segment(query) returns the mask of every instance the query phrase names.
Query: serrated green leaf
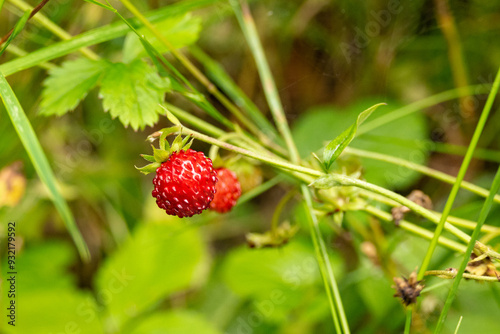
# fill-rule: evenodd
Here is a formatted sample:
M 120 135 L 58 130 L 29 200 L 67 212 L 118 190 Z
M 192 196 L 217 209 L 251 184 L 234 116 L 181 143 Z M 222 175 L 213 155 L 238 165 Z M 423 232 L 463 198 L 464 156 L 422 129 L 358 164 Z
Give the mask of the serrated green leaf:
M 334 176 L 326 174 L 320 177 L 313 182 L 309 185 L 315 188 L 323 189 L 327 189 L 336 186 L 338 186 L 343 185 L 338 181 L 339 180 L 334 178 Z
M 198 38 L 201 27 L 201 17 L 193 17 L 189 12 L 188 14 L 169 18 L 155 25 L 156 29 L 176 48 L 180 48 L 194 43 Z M 129 33 L 125 40 L 123 52 L 124 56 L 123 60 L 126 63 L 130 62 L 137 58 L 146 56 L 146 52 L 140 40 L 135 33 Z M 168 51 L 164 45 L 147 29 L 139 29 L 139 33 L 145 37 L 155 49 L 162 53 L 164 53 Z
M 29 19 L 30 13 L 30 11 L 26 11 L 16 24 L 11 34 L 5 43 L 0 51 L 0 56 L 1 56 L 12 41 L 22 30 Z
M 328 172 L 330 168 L 333 163 L 347 146 L 355 137 L 358 126 L 364 122 L 371 114 L 377 108 L 382 105 L 387 105 L 384 103 L 379 103 L 367 109 L 359 114 L 354 124 L 353 124 L 327 145 L 324 150 L 323 155 L 323 162 L 325 170 Z
M 82 58 L 74 61 L 70 61 L 63 63 L 62 67 L 55 68 L 49 72 L 49 77 L 43 82 L 44 88 L 39 113 L 45 115 L 62 115 L 76 108 L 79 103 L 98 82 L 103 72 L 110 64 L 105 61 L 95 61 Z
M 124 126 L 126 127 L 130 124 L 134 130 L 154 125 L 158 120 L 158 114 L 163 112 L 159 105 L 162 102 L 164 93 L 170 89 L 170 83 L 167 79 L 159 77 L 158 75 L 149 65 L 142 61 L 136 60 L 129 64 L 119 63 L 110 64 L 103 77 L 100 92 L 103 98 L 103 106 L 106 111 L 109 111 L 113 118 L 118 117 Z

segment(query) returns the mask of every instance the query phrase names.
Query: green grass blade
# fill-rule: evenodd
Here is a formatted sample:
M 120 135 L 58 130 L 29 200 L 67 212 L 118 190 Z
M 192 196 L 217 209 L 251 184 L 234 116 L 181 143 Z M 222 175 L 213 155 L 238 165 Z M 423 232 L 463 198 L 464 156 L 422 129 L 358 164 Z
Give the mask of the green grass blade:
M 46 186 L 53 202 L 55 206 L 62 218 L 75 244 L 82 259 L 85 261 L 90 261 L 90 254 L 86 244 L 80 232 L 77 227 L 73 216 L 66 201 L 58 190 L 56 179 L 36 135 L 16 96 L 2 73 L 0 73 L 0 96 L 4 104 L 15 129 L 32 162 L 37 173 L 41 180 Z
M 211 58 L 199 48 L 195 46 L 191 46 L 190 49 L 191 54 L 203 65 L 209 78 L 222 89 L 222 91 L 230 97 L 236 104 L 244 109 L 250 117 L 261 130 L 272 139 L 278 139 L 278 135 L 276 130 L 266 117 L 261 112 L 255 104 L 245 94 L 236 84 L 219 63 L 218 63 Z
M 429 107 L 440 103 L 460 97 L 478 94 L 489 93 L 490 85 L 481 84 L 472 86 L 457 88 L 440 93 L 431 96 L 407 105 L 363 124 L 358 131 L 358 136 L 359 136 L 385 124 L 389 123 L 400 118 Z
M 495 196 L 500 188 L 500 168 L 499 168 L 494 179 L 490 192 L 482 207 L 476 227 L 473 232 L 465 254 L 457 273 L 452 286 L 449 292 L 444 306 L 439 318 L 435 331 L 435 333 L 440 333 L 449 310 L 454 299 L 457 293 L 460 282 L 469 260 L 482 227 L 487 217 L 492 205 Z M 480 126 L 482 118 L 487 118 L 495 97 L 500 87 L 500 68 L 491 91 L 482 113 L 481 118 L 473 138 L 473 142 L 469 147 L 473 146 L 475 136 L 478 131 L 480 135 Z
M 492 107 L 494 99 L 500 87 L 500 69 L 499 69 L 482 113 L 479 120 L 465 156 L 457 176 L 455 184 L 453 186 L 445 206 L 440 220 L 434 234 L 434 238 L 432 239 L 419 271 L 418 278 L 420 281 L 424 276 L 425 272 L 429 265 L 434 251 L 437 245 L 438 239 L 444 227 L 447 218 L 450 212 L 457 194 L 473 155 L 473 154 L 485 125 Z
M 115 38 L 121 37 L 130 31 L 127 25 L 122 22 L 117 22 L 112 24 L 91 30 L 76 36 L 66 41 L 59 42 L 33 52 L 24 57 L 18 58 L 1 65 L 0 70 L 5 77 L 20 71 L 68 54 L 81 48 L 105 42 Z M 146 17 L 152 22 L 157 22 L 170 16 L 178 15 L 219 2 L 220 0 L 190 0 L 176 3 L 150 13 Z M 129 21 L 136 27 L 141 26 L 138 20 L 132 19 Z
M 332 269 L 327 250 L 320 231 L 316 215 L 314 214 L 312 204 L 312 198 L 309 190 L 306 185 L 302 185 L 301 188 L 307 210 L 310 231 L 314 246 L 318 263 L 323 279 L 328 299 L 335 328 L 337 333 L 349 333 L 349 329 L 342 302 L 334 274 Z M 341 328 L 340 320 L 343 323 Z
M 236 17 L 238 21 L 255 60 L 266 98 L 275 122 L 279 131 L 285 142 L 289 152 L 292 162 L 296 164 L 300 160 L 297 148 L 294 142 L 277 89 L 276 85 L 274 80 L 261 43 L 251 14 L 247 3 L 243 1 L 243 6 L 236 0 L 230 0 L 230 3 L 233 8 Z
M 30 13 L 29 11 L 26 11 L 16 24 L 11 34 L 7 40 L 3 45 L 2 49 L 0 51 L 0 56 L 4 53 L 6 49 L 12 41 L 22 30 L 26 24 L 29 19 Z
M 454 279 L 452 287 L 449 291 L 445 304 L 439 318 L 435 333 L 439 333 L 443 327 L 447 314 L 458 291 L 458 288 L 467 265 L 475 245 L 475 243 L 480 234 L 481 228 L 485 221 L 491 208 L 493 202 L 493 198 L 500 188 L 500 168 L 499 168 L 494 179 L 489 195 L 485 201 L 480 213 L 476 227 L 473 232 L 462 262 Z

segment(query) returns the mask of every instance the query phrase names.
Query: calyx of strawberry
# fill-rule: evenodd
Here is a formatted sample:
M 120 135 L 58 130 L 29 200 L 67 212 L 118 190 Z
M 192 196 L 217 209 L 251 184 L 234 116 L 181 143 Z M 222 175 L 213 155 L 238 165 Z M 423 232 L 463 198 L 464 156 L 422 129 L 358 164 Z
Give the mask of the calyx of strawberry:
M 155 148 L 152 144 L 153 155 L 141 154 L 141 156 L 151 164 L 141 167 L 134 166 L 135 168 L 146 175 L 152 172 L 155 172 L 158 167 L 160 167 L 163 162 L 167 161 L 171 154 L 182 150 L 187 151 L 191 146 L 194 139 L 189 136 L 182 138 L 180 133 L 181 128 L 180 124 L 175 126 L 163 129 L 148 136 L 147 140 L 152 143 L 159 137 L 159 148 Z M 169 135 L 178 131 L 179 133 L 171 145 L 169 143 L 166 138 Z

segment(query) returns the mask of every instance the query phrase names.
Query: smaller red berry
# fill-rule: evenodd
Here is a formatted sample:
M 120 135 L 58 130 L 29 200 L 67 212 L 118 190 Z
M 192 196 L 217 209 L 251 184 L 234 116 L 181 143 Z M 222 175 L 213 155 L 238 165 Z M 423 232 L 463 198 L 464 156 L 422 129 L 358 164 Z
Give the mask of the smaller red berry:
M 156 202 L 159 207 L 165 210 L 167 214 L 177 216 L 181 218 L 186 217 L 190 217 L 196 214 L 200 214 L 203 210 L 207 209 L 215 194 L 217 179 L 216 173 L 213 169 L 212 162 L 209 158 L 205 157 L 203 153 L 188 149 L 189 150 L 175 152 L 170 155 L 167 161 L 163 162 L 156 170 L 156 175 L 153 180 L 154 188 L 152 195 L 156 198 Z
M 216 211 L 220 213 L 224 213 L 230 211 L 237 201 L 241 194 L 241 187 L 236 175 L 233 171 L 225 168 L 214 169 L 217 175 L 218 181 L 216 185 L 216 192 L 213 200 L 210 204 L 210 209 Z

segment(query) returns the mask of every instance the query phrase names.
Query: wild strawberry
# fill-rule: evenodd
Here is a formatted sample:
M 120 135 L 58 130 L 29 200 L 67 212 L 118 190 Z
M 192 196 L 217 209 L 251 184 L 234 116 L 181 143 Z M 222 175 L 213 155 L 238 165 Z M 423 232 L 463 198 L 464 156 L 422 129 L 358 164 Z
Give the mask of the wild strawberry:
M 181 129 L 180 123 L 176 123 L 174 127 L 166 128 L 156 132 L 147 138 L 151 143 L 159 137 L 159 149 L 153 147 L 153 155 L 140 154 L 143 158 L 152 163 L 136 169 L 145 174 L 157 172 L 153 180 L 154 188 L 152 194 L 156 199 L 156 204 L 170 215 L 175 215 L 181 218 L 199 214 L 208 207 L 214 196 L 217 177 L 212 165 L 212 161 L 202 153 L 189 149 L 192 143 L 188 136 L 183 139 L 180 133 L 170 145 L 165 137 Z M 174 115 L 168 117 L 178 122 Z
M 235 204 L 237 200 L 241 194 L 241 188 L 236 175 L 233 171 L 225 168 L 219 168 L 215 170 L 217 175 L 218 181 L 216 185 L 216 192 L 212 202 L 210 204 L 210 209 L 216 211 L 220 213 L 224 213 L 230 211 Z
M 156 170 L 156 175 L 153 180 L 154 188 L 152 195 L 156 198 L 156 202 L 159 207 L 165 210 L 168 215 L 175 215 L 181 218 L 188 217 L 199 214 L 208 207 L 214 196 L 216 190 L 217 176 L 212 166 L 212 162 L 209 158 L 205 157 L 203 153 L 189 149 L 185 151 L 174 152 L 170 155 L 167 161 L 163 162 Z

